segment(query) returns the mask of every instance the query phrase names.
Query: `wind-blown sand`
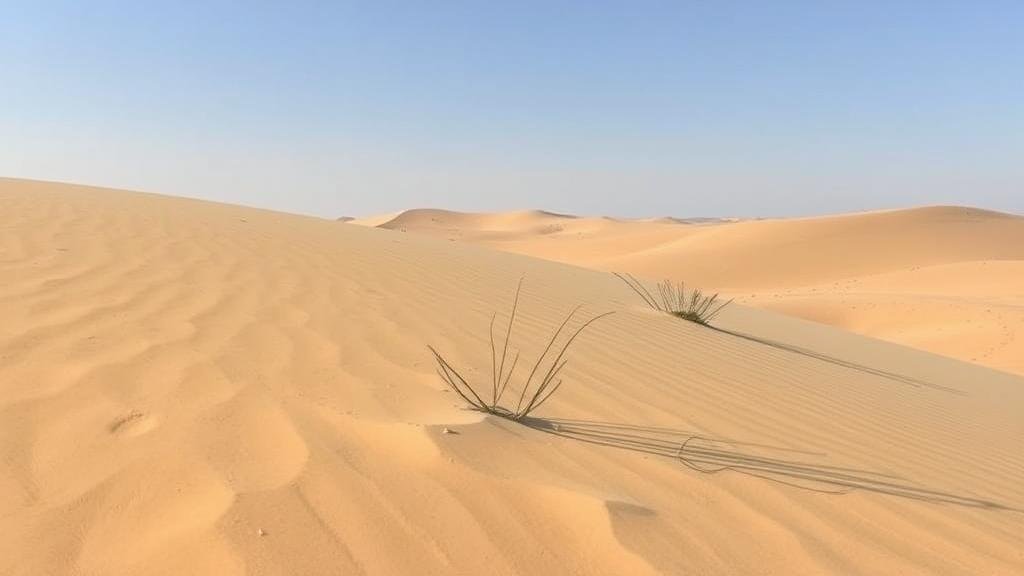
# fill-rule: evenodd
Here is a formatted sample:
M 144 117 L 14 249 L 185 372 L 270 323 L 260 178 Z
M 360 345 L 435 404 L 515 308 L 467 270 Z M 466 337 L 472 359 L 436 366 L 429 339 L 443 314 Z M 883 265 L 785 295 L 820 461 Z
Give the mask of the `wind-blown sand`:
M 932 207 L 814 218 L 728 222 L 671 220 L 623 221 L 600 218 L 569 218 L 542 212 L 466 214 L 435 210 L 414 210 L 356 223 L 468 241 L 503 250 L 610 271 L 624 271 L 651 278 L 669 278 L 724 292 L 749 305 L 775 310 L 886 340 L 1024 375 L 1024 218 L 971 208 Z
M 0 179 L 0 575 L 243 574 L 1016 574 L 1024 569 L 1024 378 L 745 306 L 729 307 L 718 324 L 764 342 L 709 329 L 646 310 L 628 288 L 610 274 L 429 237 L 201 201 L 48 183 Z M 503 320 L 516 280 L 527 275 L 514 342 L 531 358 L 566 311 L 582 301 L 589 313 L 616 311 L 577 340 L 559 394 L 541 408 L 533 428 L 467 411 L 436 375 L 426 345 L 433 344 L 476 379 L 490 376 L 487 325 L 495 308 Z M 836 281 L 844 263 L 808 257 L 809 281 Z

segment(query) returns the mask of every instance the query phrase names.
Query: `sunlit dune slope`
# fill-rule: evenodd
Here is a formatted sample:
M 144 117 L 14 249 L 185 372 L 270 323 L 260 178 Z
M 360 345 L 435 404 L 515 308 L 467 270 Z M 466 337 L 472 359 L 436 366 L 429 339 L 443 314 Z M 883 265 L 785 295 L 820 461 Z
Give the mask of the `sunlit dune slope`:
M 0 575 L 271 574 L 1012 574 L 1024 571 L 1024 379 L 743 305 L 727 309 L 716 331 L 647 310 L 610 274 L 418 235 L 200 201 L 58 184 L 0 179 L 0 554 Z M 560 391 L 524 425 L 467 411 L 436 375 L 426 344 L 437 347 L 474 382 L 488 382 L 492 369 L 486 328 L 495 309 L 503 326 L 516 280 L 526 277 L 512 346 L 532 360 L 564 314 L 581 302 L 586 314 L 615 311 L 575 341 Z
M 930 207 L 814 218 L 687 224 L 672 220 L 620 221 L 598 218 L 525 217 L 521 214 L 462 214 L 439 211 L 413 210 L 376 223 L 382 227 L 469 241 L 504 250 L 605 270 L 627 271 L 645 277 L 684 280 L 696 286 L 724 291 L 748 304 L 773 309 L 907 345 L 1006 370 L 1024 374 L 1024 217 L 963 207 Z

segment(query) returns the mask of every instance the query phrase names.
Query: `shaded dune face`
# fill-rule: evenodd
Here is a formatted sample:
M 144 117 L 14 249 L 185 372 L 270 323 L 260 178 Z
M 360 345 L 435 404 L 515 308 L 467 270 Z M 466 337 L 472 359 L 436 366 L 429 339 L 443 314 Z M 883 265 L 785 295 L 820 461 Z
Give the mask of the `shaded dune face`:
M 897 343 L 1024 375 L 1024 217 L 971 208 L 941 206 L 835 216 L 779 220 L 733 221 L 660 219 L 639 221 L 618 221 L 605 218 L 572 218 L 544 213 L 465 214 L 434 210 L 412 210 L 386 218 L 355 221 L 385 228 L 468 241 L 503 250 L 609 271 L 621 271 L 651 278 L 669 278 L 724 292 L 745 304 L 778 311 Z
M 713 330 L 650 311 L 613 275 L 436 238 L 207 202 L 67 185 L 0 179 L 0 533 L 0 574 L 679 574 L 683 573 L 802 574 L 1009 574 L 1022 572 L 1024 541 L 1024 382 L 1021 378 L 742 305 L 726 308 Z M 585 332 L 573 346 L 560 391 L 528 421 L 516 423 L 467 411 L 437 376 L 426 344 L 436 346 L 474 382 L 486 382 L 491 372 L 487 327 L 495 310 L 504 319 L 517 279 L 526 275 L 513 346 L 535 358 L 560 319 L 578 303 L 588 312 L 617 312 Z M 544 228 L 551 243 L 586 229 L 619 229 L 616 222 L 523 213 L 515 217 Z

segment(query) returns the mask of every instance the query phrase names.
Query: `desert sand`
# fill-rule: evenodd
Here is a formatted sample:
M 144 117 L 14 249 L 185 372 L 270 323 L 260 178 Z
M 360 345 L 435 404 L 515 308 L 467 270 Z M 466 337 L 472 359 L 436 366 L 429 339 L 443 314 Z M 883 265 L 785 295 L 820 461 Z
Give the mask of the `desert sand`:
M 0 190 L 0 575 L 364 574 L 1020 574 L 1024 562 L 1024 377 L 863 336 L 760 308 L 765 298 L 787 312 L 822 307 L 816 319 L 827 320 L 845 303 L 880 302 L 903 311 L 908 302 L 930 302 L 886 324 L 880 307 L 875 328 L 925 348 L 942 344 L 925 330 L 947 303 L 980 324 L 963 342 L 993 338 L 993 321 L 975 314 L 983 301 L 1011 327 L 1020 295 L 1019 219 L 984 212 L 937 209 L 798 221 L 690 225 L 673 222 L 628 223 L 533 214 L 504 214 L 478 236 L 508 252 L 443 238 L 194 200 L 70 185 L 5 179 Z M 516 283 L 525 277 L 513 347 L 535 357 L 564 314 L 581 302 L 587 314 L 615 311 L 579 337 L 570 353 L 562 387 L 528 425 L 467 410 L 438 377 L 426 345 L 436 346 L 473 381 L 486 382 L 491 372 L 487 328 L 493 312 L 504 322 Z M 653 312 L 610 273 L 510 253 L 516 251 L 658 278 L 683 256 L 691 263 L 686 279 L 752 294 L 750 303 L 727 307 L 716 324 L 745 338 Z M 982 359 L 1007 370 L 1016 367 L 1012 341 Z M 756 236 L 775 256 L 752 253 L 744 240 Z M 929 231 L 933 222 L 962 235 L 936 240 Z
M 647 278 L 667 278 L 727 294 L 740 302 L 836 326 L 858 333 L 1024 375 L 1024 217 L 963 207 L 927 207 L 921 208 L 812 218 L 739 221 L 661 219 L 638 221 L 570 217 L 538 211 L 490 214 L 468 214 L 435 210 L 414 210 L 355 222 L 482 244 L 490 247 L 608 271 L 628 272 Z

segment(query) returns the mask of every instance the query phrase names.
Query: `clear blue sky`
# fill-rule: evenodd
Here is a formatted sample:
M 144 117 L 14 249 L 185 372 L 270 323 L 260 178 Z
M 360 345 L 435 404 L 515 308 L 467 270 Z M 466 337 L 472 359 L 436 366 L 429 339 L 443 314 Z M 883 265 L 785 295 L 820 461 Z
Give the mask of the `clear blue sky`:
M 233 2 L 0 2 L 0 175 L 71 181 L 201 197 L 325 216 L 360 215 L 426 206 L 471 210 L 527 208 L 626 216 L 793 215 L 936 203 L 960 203 L 1024 213 L 1024 1 L 599 2 Z

